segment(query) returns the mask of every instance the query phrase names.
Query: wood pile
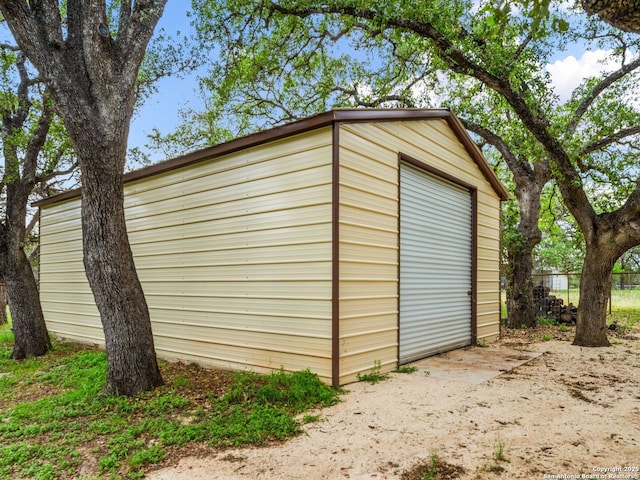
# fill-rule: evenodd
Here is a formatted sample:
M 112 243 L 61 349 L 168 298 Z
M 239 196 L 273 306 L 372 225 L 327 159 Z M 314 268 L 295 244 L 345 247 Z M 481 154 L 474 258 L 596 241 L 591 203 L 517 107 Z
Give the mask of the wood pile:
M 554 295 L 550 295 L 550 288 L 542 285 L 538 285 L 533 287 L 533 298 L 536 311 L 536 315 L 549 319 L 552 319 L 559 323 L 570 324 L 575 324 L 577 317 L 577 308 L 571 303 L 565 306 L 563 298 L 558 298 Z

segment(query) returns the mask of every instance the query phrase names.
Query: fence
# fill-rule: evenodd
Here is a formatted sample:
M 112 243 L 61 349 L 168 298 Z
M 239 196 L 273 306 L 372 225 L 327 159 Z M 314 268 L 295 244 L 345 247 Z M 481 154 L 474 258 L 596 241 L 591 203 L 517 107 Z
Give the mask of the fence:
M 620 272 L 612 274 L 612 281 L 609 304 L 609 312 L 623 310 L 636 310 L 640 311 L 640 272 Z M 533 274 L 534 285 L 540 285 L 549 288 L 549 294 L 563 299 L 565 305 L 572 303 L 577 306 L 579 298 L 580 273 L 547 273 Z

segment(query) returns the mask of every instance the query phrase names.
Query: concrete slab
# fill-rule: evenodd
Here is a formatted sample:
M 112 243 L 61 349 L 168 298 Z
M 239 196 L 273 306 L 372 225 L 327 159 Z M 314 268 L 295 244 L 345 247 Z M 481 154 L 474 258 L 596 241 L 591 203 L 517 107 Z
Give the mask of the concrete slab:
M 411 363 L 421 371 L 428 371 L 430 377 L 472 384 L 480 384 L 505 372 L 509 371 L 542 355 L 542 353 L 534 352 L 524 352 L 516 350 L 475 347 L 466 347 L 433 356 Z

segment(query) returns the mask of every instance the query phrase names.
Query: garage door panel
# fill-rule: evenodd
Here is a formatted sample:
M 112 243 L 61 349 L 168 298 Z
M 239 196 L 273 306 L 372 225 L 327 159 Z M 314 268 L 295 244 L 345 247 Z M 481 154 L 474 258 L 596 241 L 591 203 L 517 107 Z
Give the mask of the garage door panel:
M 400 190 L 400 364 L 471 343 L 471 300 L 469 293 L 471 287 L 472 213 L 470 191 L 411 165 L 402 164 Z

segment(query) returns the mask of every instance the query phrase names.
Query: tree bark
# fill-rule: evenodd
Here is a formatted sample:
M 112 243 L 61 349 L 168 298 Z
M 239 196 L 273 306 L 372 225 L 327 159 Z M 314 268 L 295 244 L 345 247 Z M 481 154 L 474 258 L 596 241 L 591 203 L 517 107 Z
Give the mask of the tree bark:
M 8 241 L 2 241 L 0 247 L 0 253 L 3 257 L 3 276 L 5 281 L 7 297 L 12 317 L 12 325 L 15 341 L 11 358 L 19 360 L 42 355 L 51 350 L 51 344 L 39 300 L 39 294 L 32 268 L 21 245 L 16 245 L 10 237 Z
M 24 229 L 27 200 L 32 187 L 29 182 L 16 181 L 7 185 L 7 197 L 6 222 L 0 225 L 0 272 L 5 283 L 7 299 L 12 318 L 12 326 L 14 334 L 14 347 L 11 358 L 18 360 L 43 355 L 52 348 L 40 303 L 38 289 L 34 274 L 23 248 Z
M 113 174 L 105 170 L 83 172 L 82 219 L 85 270 L 99 310 L 104 331 L 108 358 L 107 387 L 108 393 L 130 395 L 149 390 L 162 384 L 162 378 L 157 364 L 151 327 L 147 304 L 135 268 L 133 257 L 128 240 L 125 221 L 122 173 Z M 122 152 L 114 151 L 113 144 L 89 155 L 103 158 L 108 165 L 108 157 L 123 158 Z
M 0 325 L 4 325 L 8 323 L 8 320 L 6 312 L 7 308 L 6 297 L 6 291 L 4 283 L 0 279 Z
M 10 358 L 18 360 L 43 355 L 52 348 L 40 302 L 38 288 L 34 273 L 24 250 L 24 243 L 26 227 L 27 205 L 36 182 L 36 173 L 38 157 L 46 139 L 52 116 L 46 93 L 42 96 L 42 110 L 35 128 L 26 127 L 32 104 L 29 92 L 29 86 L 32 82 L 27 73 L 24 56 L 18 55 L 16 65 L 20 81 L 16 94 L 17 104 L 11 108 L 0 108 L 2 124 L 2 151 L 4 159 L 6 198 L 5 217 L 0 225 L 0 278 L 4 279 L 6 290 L 6 298 L 11 312 L 14 337 L 14 349 Z M 28 132 L 29 139 L 25 148 L 21 149 L 22 158 L 19 157 L 18 138 Z
M 515 248 L 508 252 L 509 271 L 507 277 L 507 313 L 510 326 L 516 328 L 530 327 L 535 327 L 537 323 L 532 293 L 534 281 L 533 280 L 533 264 L 532 257 L 533 247 L 528 241 L 523 246 Z
M 631 32 L 640 33 L 640 0 L 581 0 L 581 3 L 587 13 L 597 15 L 604 21 L 620 29 Z
M 616 259 L 604 248 L 587 244 L 586 253 L 580 283 L 580 294 L 576 327 L 576 332 L 573 345 L 592 347 L 610 346 L 607 336 L 607 328 L 606 321 L 607 307 L 611 286 L 611 276 Z
M 86 272 L 103 324 L 108 361 L 107 388 L 108 393 L 131 395 L 150 389 L 163 383 L 156 359 L 149 312 L 135 268 L 126 230 L 122 181 L 130 122 L 135 101 L 134 89 L 138 73 L 146 48 L 167 0 L 140 0 L 120 2 L 116 28 L 110 28 L 105 2 L 85 1 L 68 2 L 64 21 L 57 1 L 0 0 L 0 9 L 21 49 L 36 67 L 50 90 L 57 111 L 64 123 L 77 155 L 82 177 L 82 216 L 84 261 Z
M 51 345 L 40 302 L 38 289 L 34 273 L 24 251 L 23 242 L 25 231 L 26 209 L 29 195 L 33 188 L 33 183 L 29 178 L 23 179 L 16 178 L 7 185 L 6 221 L 0 225 L 0 272 L 5 284 L 7 300 L 12 318 L 12 326 L 15 338 L 14 347 L 11 358 L 18 360 L 42 355 L 51 349 Z M 10 160 L 11 155 L 5 146 L 5 161 L 9 164 L 8 169 L 12 170 L 10 164 L 16 162 Z
M 509 267 L 507 280 L 510 293 L 507 305 L 509 322 L 515 328 L 534 327 L 538 324 L 533 299 L 533 250 L 541 241 L 542 235 L 538 225 L 540 213 L 541 193 L 551 173 L 546 164 L 538 163 L 533 170 L 525 171 L 512 168 L 516 185 L 516 194 L 520 216 L 517 229 L 519 236 L 519 241 L 514 241 L 512 245 L 507 245 Z

